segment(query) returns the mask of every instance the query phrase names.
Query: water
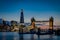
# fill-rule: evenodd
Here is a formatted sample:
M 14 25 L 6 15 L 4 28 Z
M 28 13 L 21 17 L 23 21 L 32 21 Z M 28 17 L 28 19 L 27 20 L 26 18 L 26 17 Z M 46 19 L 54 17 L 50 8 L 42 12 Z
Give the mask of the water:
M 23 34 L 23 37 L 22 37 L 21 33 L 20 35 L 16 32 L 0 32 L 0 40 L 60 40 L 60 36 L 50 35 L 41 35 L 39 36 L 35 34 Z M 19 38 L 23 38 L 24 39 L 21 39 Z

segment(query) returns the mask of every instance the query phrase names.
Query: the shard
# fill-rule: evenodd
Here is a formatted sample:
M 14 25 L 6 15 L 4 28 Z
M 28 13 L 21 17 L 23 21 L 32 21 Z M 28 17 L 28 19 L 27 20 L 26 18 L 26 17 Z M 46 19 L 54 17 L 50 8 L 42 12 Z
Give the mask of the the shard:
M 20 21 L 20 23 L 24 23 L 24 18 L 23 9 L 21 9 Z

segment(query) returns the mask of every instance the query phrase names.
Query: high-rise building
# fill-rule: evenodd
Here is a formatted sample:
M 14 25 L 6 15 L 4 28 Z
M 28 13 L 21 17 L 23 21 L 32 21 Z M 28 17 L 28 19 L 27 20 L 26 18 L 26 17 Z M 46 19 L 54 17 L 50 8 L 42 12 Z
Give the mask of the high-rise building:
M 0 18 L 0 24 L 3 24 L 3 19 Z
M 23 9 L 21 9 L 20 21 L 21 24 L 25 23 L 24 22 L 24 18 Z

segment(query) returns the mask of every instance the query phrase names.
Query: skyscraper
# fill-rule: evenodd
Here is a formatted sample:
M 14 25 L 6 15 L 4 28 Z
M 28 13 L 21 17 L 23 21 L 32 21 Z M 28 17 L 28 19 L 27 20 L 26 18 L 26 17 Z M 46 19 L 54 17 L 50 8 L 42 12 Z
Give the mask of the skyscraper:
M 21 9 L 20 21 L 21 24 L 25 23 L 24 22 L 24 18 L 23 9 Z

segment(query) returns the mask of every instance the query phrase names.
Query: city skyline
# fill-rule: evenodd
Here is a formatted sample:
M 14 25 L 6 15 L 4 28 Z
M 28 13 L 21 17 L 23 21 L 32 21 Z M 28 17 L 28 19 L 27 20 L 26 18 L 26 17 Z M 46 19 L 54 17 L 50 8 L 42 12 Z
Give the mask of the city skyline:
M 37 20 L 50 20 L 48 19 L 52 16 L 54 19 L 54 24 L 56 25 L 60 25 L 60 17 L 59 19 L 60 15 L 60 4 L 59 6 L 60 2 L 59 0 L 49 0 L 43 1 L 45 0 L 41 1 L 43 0 L 34 0 L 36 1 L 30 0 L 25 0 L 27 1 L 21 0 L 23 1 L 19 0 L 14 0 L 16 1 L 12 0 L 0 0 L 0 18 L 2 18 L 10 21 L 13 20 L 20 21 L 20 17 L 21 9 L 23 9 L 24 16 L 25 22 L 30 22 L 31 18 L 33 17 Z

